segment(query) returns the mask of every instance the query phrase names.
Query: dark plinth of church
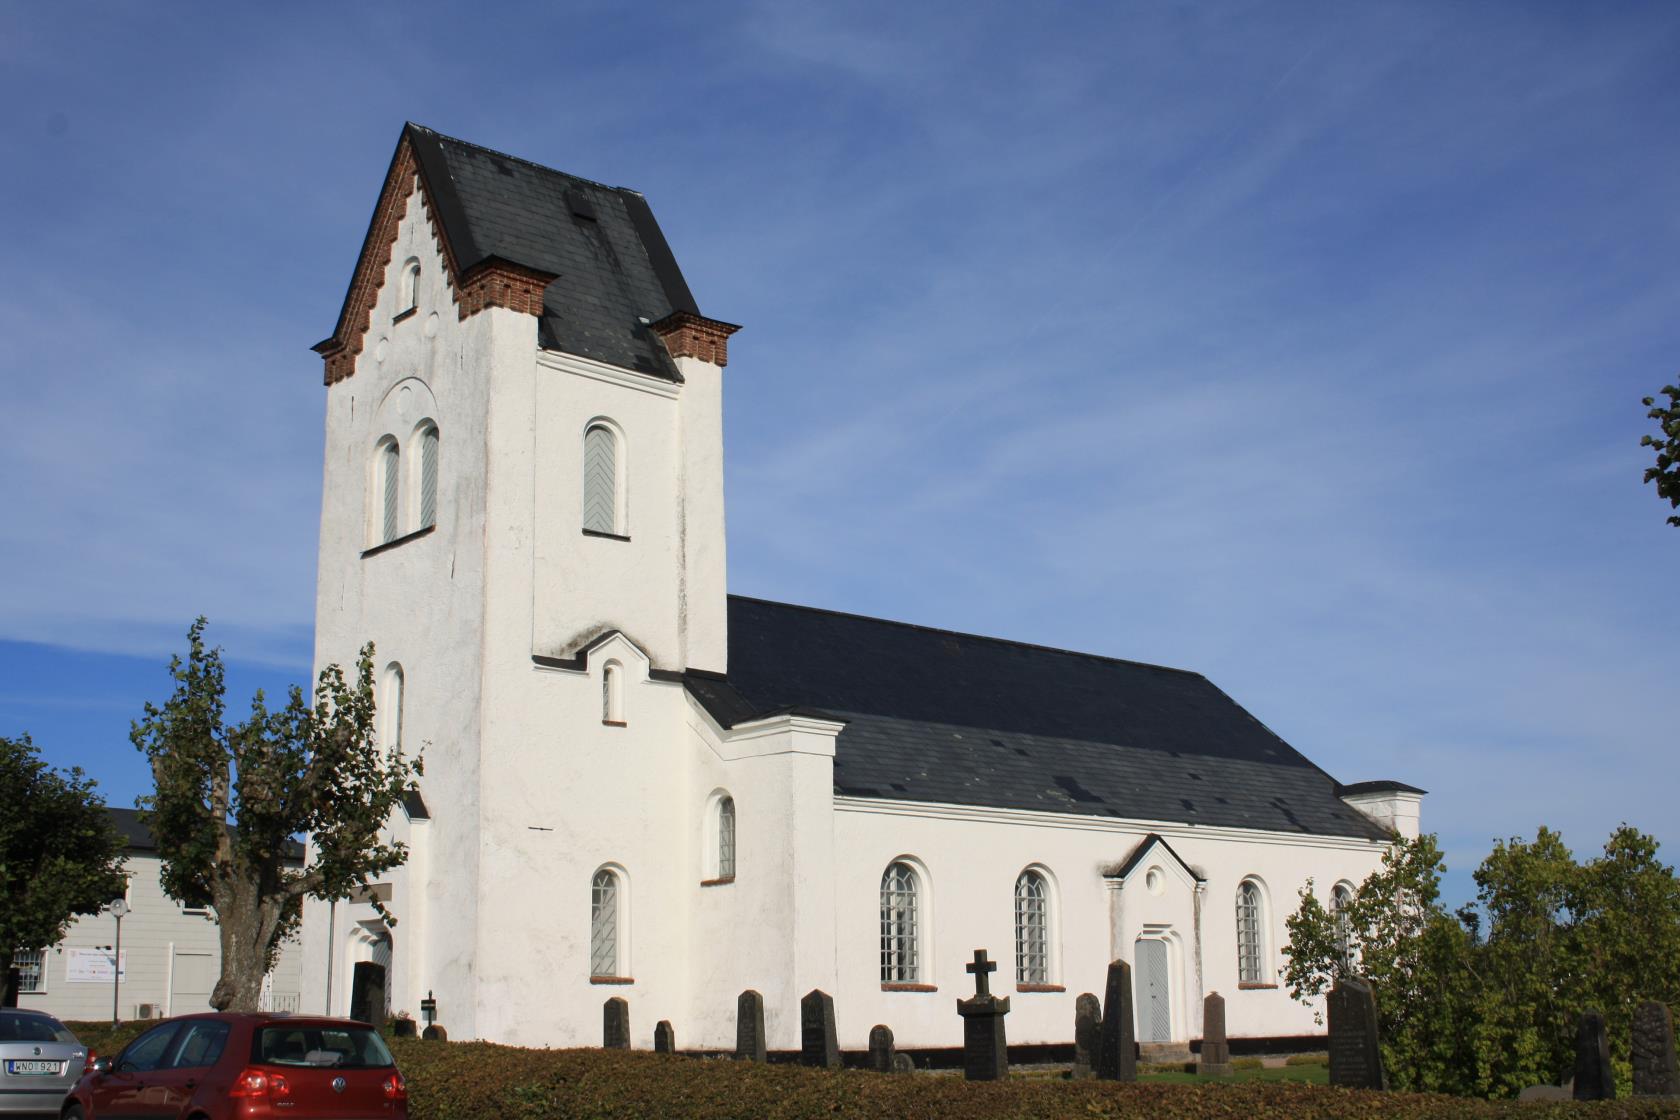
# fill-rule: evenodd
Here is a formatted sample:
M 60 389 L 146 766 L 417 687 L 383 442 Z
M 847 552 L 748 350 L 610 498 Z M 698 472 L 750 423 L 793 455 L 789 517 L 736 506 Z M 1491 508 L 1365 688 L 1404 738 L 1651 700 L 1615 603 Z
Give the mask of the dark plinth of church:
M 1102 1016 L 1100 1003 L 1093 993 L 1083 993 L 1077 998 L 1074 1031 L 1075 1053 L 1071 1075 L 1073 1079 L 1087 1079 L 1095 1076 L 1095 1063 L 1100 1041 Z
M 1328 1024 L 1329 1078 L 1330 1084 L 1356 1088 L 1382 1090 L 1388 1088 L 1381 1056 L 1378 1018 L 1373 989 L 1366 980 L 1345 975 L 1338 978 L 1327 998 Z
M 1201 1075 L 1222 1077 L 1231 1075 L 1230 1054 L 1226 1030 L 1225 1000 L 1218 992 L 1211 992 L 1204 998 L 1203 1034 L 1198 1071 Z
M 827 993 L 814 989 L 801 999 L 801 1060 L 804 1065 L 823 1068 L 839 1068 L 841 1062 L 838 1048 L 833 998 Z
M 1108 968 L 1097 1057 L 1097 1076 L 1104 1080 L 1135 1081 L 1137 1055 L 1131 966 L 1123 960 L 1113 960 Z
M 968 1000 L 959 1000 L 957 1006 L 964 1023 L 964 1069 L 966 1080 L 1003 1080 L 1009 1074 L 1004 1018 L 1009 1011 L 1009 998 L 995 996 L 989 992 L 989 974 L 997 969 L 996 963 L 989 961 L 985 949 L 975 950 L 973 961 L 964 967 L 975 977 L 976 994 Z
M 738 1060 L 766 1062 L 767 1058 L 763 996 L 755 990 L 749 989 L 742 992 L 738 999 L 737 1039 L 734 1057 Z
M 605 1001 L 603 1008 L 603 1047 L 610 1049 L 631 1049 L 627 999 L 620 997 L 613 997 Z
M 872 1070 L 879 1073 L 894 1073 L 895 1039 L 890 1027 L 878 1024 L 871 1029 L 869 1036 L 869 1065 Z
M 1631 1051 L 1633 1083 L 1632 1089 L 1634 1096 L 1680 1097 L 1680 1066 L 1677 1062 L 1673 1020 L 1670 1010 L 1665 1004 L 1657 1001 L 1644 1001 L 1635 1010 L 1632 1026 Z
M 654 1052 L 670 1054 L 675 1052 L 674 1037 L 674 1030 L 669 1020 L 661 1020 L 656 1025 L 654 1036 Z
M 1574 1100 L 1599 1100 L 1614 1099 L 1616 1091 L 1605 1018 L 1602 1012 L 1590 1009 L 1580 1016 L 1577 1032 L 1573 1095 Z

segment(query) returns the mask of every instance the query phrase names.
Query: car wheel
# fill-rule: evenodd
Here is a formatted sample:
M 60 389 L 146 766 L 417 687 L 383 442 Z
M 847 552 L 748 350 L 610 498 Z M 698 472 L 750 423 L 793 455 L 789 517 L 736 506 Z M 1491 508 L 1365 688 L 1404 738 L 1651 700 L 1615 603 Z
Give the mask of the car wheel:
M 84 1114 L 79 1104 L 70 1104 L 63 1112 L 61 1116 L 61 1120 L 84 1120 Z

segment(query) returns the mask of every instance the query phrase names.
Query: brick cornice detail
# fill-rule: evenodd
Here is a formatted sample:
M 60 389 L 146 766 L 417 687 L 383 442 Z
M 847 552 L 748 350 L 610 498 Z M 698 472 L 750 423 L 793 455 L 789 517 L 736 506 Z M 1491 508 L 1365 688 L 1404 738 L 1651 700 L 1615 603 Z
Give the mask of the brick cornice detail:
M 505 261 L 492 259 L 472 269 L 456 286 L 459 319 L 463 319 L 489 307 L 500 307 L 537 316 L 542 315 L 544 291 L 555 276 Z
M 728 338 L 739 330 L 740 326 L 706 318 L 688 311 L 677 311 L 650 325 L 650 329 L 661 338 L 672 358 L 691 357 L 721 367 L 727 366 Z

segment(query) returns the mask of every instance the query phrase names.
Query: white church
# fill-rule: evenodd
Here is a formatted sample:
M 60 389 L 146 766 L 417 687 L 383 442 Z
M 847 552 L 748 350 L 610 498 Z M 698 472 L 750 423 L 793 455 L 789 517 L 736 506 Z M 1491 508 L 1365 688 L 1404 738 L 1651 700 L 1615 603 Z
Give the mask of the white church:
M 872 1024 L 889 1024 L 903 1049 L 960 1046 L 956 1001 L 974 992 L 965 965 L 979 948 L 1001 964 L 992 989 L 1011 998 L 1010 1044 L 1069 1043 L 1078 993 L 1101 992 L 1110 958 L 1134 964 L 1139 1039 L 1175 1043 L 1199 1038 L 1203 995 L 1221 992 L 1232 1038 L 1293 1038 L 1322 1030 L 1281 985 L 1286 919 L 1308 881 L 1328 905 L 1377 867 L 1391 835 L 1417 835 L 1422 791 L 1393 781 L 1338 784 L 1199 673 L 727 594 L 722 393 L 733 325 L 703 316 L 645 198 L 408 125 L 402 130 L 333 335 L 315 348 L 325 360 L 326 439 L 316 618 L 316 666 L 352 663 L 365 640 L 378 644 L 382 739 L 425 754 L 421 792 L 391 824 L 410 861 L 371 888 L 398 921 L 388 929 L 368 901 L 308 905 L 304 921 L 303 1009 L 366 1014 L 375 1000 L 417 1019 L 429 992 L 451 1037 L 548 1046 L 600 1045 L 604 1000 L 627 998 L 634 1045 L 649 1048 L 657 1020 L 673 1022 L 679 1048 L 732 1048 L 738 993 L 762 992 L 770 1049 L 798 1049 L 800 996 L 815 988 L 833 994 L 841 1047 L 863 1049 Z

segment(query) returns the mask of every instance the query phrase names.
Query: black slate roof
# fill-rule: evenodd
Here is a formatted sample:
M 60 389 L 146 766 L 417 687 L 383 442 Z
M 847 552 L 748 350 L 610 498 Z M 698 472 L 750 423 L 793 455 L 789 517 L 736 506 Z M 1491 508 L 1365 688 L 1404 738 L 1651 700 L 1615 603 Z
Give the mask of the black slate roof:
M 107 807 L 106 811 L 118 833 L 122 836 L 126 850 L 133 852 L 157 852 L 157 844 L 149 828 L 143 821 L 139 811 L 131 808 Z M 301 863 L 305 853 L 304 844 L 294 841 L 289 845 L 287 854 L 290 860 Z
M 685 680 L 690 691 L 723 727 L 790 710 L 826 715 L 845 722 L 836 746 L 835 787 L 837 794 L 1378 839 L 1384 832 L 1337 796 L 1337 783 L 1199 673 L 737 596 L 728 602 L 729 664 L 727 678 L 691 672 Z
M 556 276 L 546 289 L 538 336 L 541 346 L 676 380 L 681 378 L 663 345 L 645 326 L 677 311 L 700 312 L 645 198 L 637 191 L 600 184 L 437 133 L 411 122 L 404 127 L 461 273 L 494 258 Z

